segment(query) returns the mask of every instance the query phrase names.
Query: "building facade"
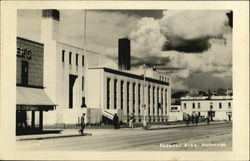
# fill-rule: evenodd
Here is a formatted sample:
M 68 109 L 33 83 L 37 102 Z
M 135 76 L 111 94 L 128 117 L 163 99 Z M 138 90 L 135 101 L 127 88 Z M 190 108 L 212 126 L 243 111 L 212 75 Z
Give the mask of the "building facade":
M 145 81 L 143 75 L 134 74 L 133 72 L 125 71 L 121 71 L 107 68 L 99 67 L 95 67 L 93 68 L 89 68 L 87 73 L 87 85 L 88 91 L 92 91 L 87 93 L 87 102 L 88 108 L 99 109 L 104 116 L 109 117 L 117 113 L 119 117 L 122 122 L 129 122 L 129 115 L 134 115 L 136 122 L 142 122 L 144 114 L 146 117 L 146 122 L 163 122 L 167 121 L 167 115 L 170 108 L 170 101 L 171 91 L 170 82 L 161 80 L 158 78 L 147 77 L 145 74 Z
M 191 115 L 192 113 L 196 113 L 200 116 L 204 118 L 207 117 L 208 114 L 212 121 L 213 120 L 227 120 L 232 117 L 232 103 L 233 97 L 231 96 L 215 96 L 207 97 L 209 96 L 205 96 L 201 97 L 181 97 L 181 106 L 183 113 L 185 113 Z
M 50 99 L 44 89 L 43 79 L 44 69 L 43 71 L 44 63 L 44 45 L 40 43 L 29 40 L 19 37 L 17 39 L 17 58 L 16 79 L 17 91 L 16 95 L 17 99 L 16 104 L 16 130 L 17 134 L 22 133 L 28 132 L 36 130 L 42 130 L 43 126 L 43 121 L 44 119 L 43 114 L 50 110 L 53 110 L 55 105 Z
M 98 65 L 99 61 L 98 62 L 99 58 L 97 54 L 93 52 L 84 50 L 84 49 L 65 43 L 59 41 L 58 34 L 58 28 L 60 21 L 60 15 L 59 11 L 55 10 L 42 10 L 42 31 L 41 38 L 44 45 L 44 58 L 45 62 L 44 67 L 44 83 L 47 88 L 45 89 L 48 94 L 53 101 L 56 102 L 57 106 L 56 110 L 50 112 L 45 115 L 46 119 L 45 124 L 74 124 L 79 123 L 82 113 L 86 113 L 86 108 L 87 106 L 85 102 L 86 86 L 85 84 L 86 78 L 85 74 L 88 67 Z
M 112 120 L 114 113 L 118 113 L 120 121 L 127 122 L 129 114 L 134 114 L 137 122 L 141 122 L 145 113 L 146 121 L 156 122 L 166 121 L 168 112 L 170 108 L 171 92 L 171 87 L 170 78 L 166 74 L 157 72 L 149 68 L 144 74 L 143 71 L 136 71 L 130 70 L 130 58 L 125 55 L 130 54 L 130 40 L 126 39 L 121 39 L 119 50 L 121 52 L 119 61 L 126 65 L 121 70 L 111 69 L 103 67 L 99 67 L 99 61 L 102 57 L 97 53 L 69 44 L 59 41 L 58 28 L 60 24 L 60 12 L 57 10 L 50 9 L 48 10 L 42 10 L 41 37 L 41 43 L 37 43 L 40 48 L 36 50 L 43 54 L 35 54 L 43 57 L 39 58 L 30 61 L 40 67 L 38 72 L 38 67 L 31 68 L 37 70 L 33 72 L 36 76 L 37 80 L 32 80 L 37 86 L 41 87 L 46 96 L 53 105 L 46 109 L 47 112 L 40 115 L 43 119 L 43 124 L 48 125 L 55 125 L 78 124 L 83 113 L 86 113 L 86 123 L 98 124 L 108 119 Z M 120 50 L 126 48 L 125 52 Z M 56 108 L 52 108 L 56 103 Z M 31 73 L 29 77 L 33 77 Z M 16 81 L 19 81 L 19 76 Z M 20 65 L 19 61 L 17 64 Z

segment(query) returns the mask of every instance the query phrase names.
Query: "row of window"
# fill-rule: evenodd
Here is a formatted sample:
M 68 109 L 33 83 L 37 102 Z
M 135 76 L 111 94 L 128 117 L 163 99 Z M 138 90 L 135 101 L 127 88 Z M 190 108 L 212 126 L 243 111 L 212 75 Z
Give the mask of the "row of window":
M 192 108 L 195 109 L 196 108 L 196 104 L 194 103 L 192 103 Z M 210 109 L 214 108 L 213 107 L 213 103 L 211 101 L 210 103 Z M 198 101 L 197 108 L 198 109 L 202 108 L 201 107 L 199 102 Z M 222 109 L 222 104 L 220 101 L 219 105 L 219 109 Z M 228 107 L 230 110 L 231 106 L 231 104 L 229 101 L 228 103 Z M 184 109 L 187 109 L 187 105 L 188 104 L 184 103 Z
M 78 66 L 79 62 L 78 64 L 79 60 L 78 61 L 79 57 L 78 59 L 79 55 L 77 52 L 75 55 L 76 60 L 75 58 L 75 65 Z M 69 63 L 71 66 L 72 62 L 72 52 L 69 52 Z M 62 50 L 62 62 L 65 62 L 65 50 Z M 84 66 L 84 55 L 82 55 L 82 66 Z
M 129 111 L 129 103 L 127 106 L 127 114 L 134 113 L 135 113 L 135 98 L 136 94 L 137 94 L 138 100 L 138 106 L 141 107 L 142 107 L 141 94 L 141 88 L 144 87 L 140 84 L 138 84 L 138 89 L 137 87 L 138 92 L 136 93 L 136 87 L 135 89 L 136 84 L 134 82 L 132 85 L 132 96 L 133 104 L 132 102 L 133 110 L 134 111 Z M 162 109 L 163 107 L 163 94 L 164 90 L 159 88 L 157 88 L 157 92 L 156 99 L 152 99 L 153 103 L 153 105 L 156 103 L 158 107 L 156 113 L 159 114 L 159 109 Z M 110 83 L 111 79 L 109 78 L 107 78 L 107 109 L 110 109 L 111 90 L 111 85 Z M 117 87 L 117 79 L 114 79 L 114 109 L 118 108 L 117 107 L 117 100 L 118 96 Z M 124 97 L 123 99 L 124 93 L 123 94 L 124 85 L 124 81 L 121 81 L 120 84 L 120 95 L 121 105 L 121 109 L 123 109 Z M 130 101 L 129 90 L 130 82 L 127 82 L 127 103 L 131 102 Z M 150 86 L 148 86 L 148 104 L 150 104 Z M 150 115 L 150 107 L 148 110 L 148 115 Z M 153 97 L 152 98 L 156 97 L 155 96 L 155 92 L 153 92 Z M 138 108 L 138 112 L 140 113 L 141 108 Z M 155 112 L 155 108 L 153 108 L 153 115 Z M 155 87 L 153 87 L 153 91 L 155 90 Z M 167 96 L 167 90 L 165 90 L 166 94 Z M 161 110 L 162 115 L 163 114 L 163 110 Z M 158 96 L 162 95 L 161 96 L 161 97 Z M 167 100 L 166 103 L 167 105 Z M 160 91 L 160 95 L 159 93 Z M 156 101 L 158 102 L 155 102 Z

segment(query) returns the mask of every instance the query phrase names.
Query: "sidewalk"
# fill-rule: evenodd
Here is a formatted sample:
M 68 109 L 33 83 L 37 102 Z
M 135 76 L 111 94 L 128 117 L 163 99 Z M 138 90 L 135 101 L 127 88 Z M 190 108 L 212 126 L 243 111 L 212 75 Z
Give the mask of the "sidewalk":
M 114 134 L 112 133 L 118 132 L 122 130 L 143 130 L 142 127 L 138 127 L 133 129 L 127 128 L 123 128 L 115 130 L 116 129 L 85 129 L 84 131 L 84 135 L 82 135 L 77 131 L 80 129 L 56 129 L 52 130 L 50 129 L 45 129 L 43 134 L 24 135 L 16 136 L 16 141 L 35 140 L 50 139 L 57 138 L 76 137 L 85 137 L 103 135 Z M 150 125 L 147 130 L 153 130 L 168 129 L 173 128 L 192 127 L 196 127 L 196 125 L 189 124 L 187 127 L 186 124 L 177 124 L 175 125 Z M 226 122 L 210 122 L 209 126 L 210 125 L 217 124 L 227 123 L 229 122 L 224 121 Z M 199 123 L 198 126 L 204 126 L 208 124 L 204 122 L 205 123 Z M 46 133 L 46 130 L 51 132 L 49 133 Z M 55 131 L 55 133 L 52 132 L 51 131 Z
M 227 121 L 218 121 L 214 122 L 210 122 L 208 125 L 207 122 L 198 123 L 198 125 L 196 125 L 191 123 L 190 122 L 188 126 L 185 124 L 167 125 L 153 125 L 148 128 L 148 130 L 153 130 L 166 129 L 175 128 L 190 127 L 194 127 L 201 126 L 210 125 L 217 124 L 230 123 Z

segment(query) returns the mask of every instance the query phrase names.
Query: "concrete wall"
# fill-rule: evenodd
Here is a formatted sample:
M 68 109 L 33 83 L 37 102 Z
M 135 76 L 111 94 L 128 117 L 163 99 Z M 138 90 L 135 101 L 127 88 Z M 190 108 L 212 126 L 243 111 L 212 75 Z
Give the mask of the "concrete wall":
M 139 79 L 128 76 L 116 74 L 115 73 L 105 72 L 103 68 L 92 68 L 87 71 L 88 78 L 87 83 L 88 81 L 87 89 L 92 91 L 86 93 L 87 103 L 89 107 L 94 108 L 99 108 L 107 110 L 121 109 L 121 81 L 124 81 L 123 88 L 123 115 L 122 117 L 124 122 L 126 122 L 128 118 L 128 115 L 134 112 L 135 117 L 137 121 L 141 121 L 143 116 L 143 79 Z M 154 83 L 155 82 L 146 81 L 145 96 L 146 109 L 145 111 L 148 121 L 151 121 L 154 117 L 154 121 L 166 121 L 168 108 L 170 108 L 171 102 L 170 96 L 171 92 L 171 87 L 166 85 Z M 156 87 L 154 93 L 155 91 L 155 103 L 148 105 L 148 92 L 147 90 L 148 86 Z M 110 109 L 107 108 L 107 78 L 110 78 Z M 114 97 L 114 80 L 117 80 L 117 102 L 115 107 Z M 162 109 L 158 110 L 158 106 L 156 102 L 163 103 Z M 133 84 L 135 84 L 135 95 L 133 98 Z M 160 90 L 157 91 L 158 88 L 160 89 L 164 89 L 162 95 Z M 155 113 L 153 115 L 152 111 L 153 107 L 155 109 Z M 127 89 L 127 82 L 131 83 Z M 151 108 L 151 112 L 149 114 L 149 108 Z M 128 96 L 129 98 L 129 102 L 127 102 Z M 158 101 L 157 98 L 157 93 L 158 91 Z M 150 97 L 153 97 L 152 92 Z M 138 97 L 140 92 L 140 98 Z M 138 88 L 140 84 L 140 89 Z M 129 92 L 129 95 L 126 94 Z M 148 118 L 152 118 L 151 120 Z

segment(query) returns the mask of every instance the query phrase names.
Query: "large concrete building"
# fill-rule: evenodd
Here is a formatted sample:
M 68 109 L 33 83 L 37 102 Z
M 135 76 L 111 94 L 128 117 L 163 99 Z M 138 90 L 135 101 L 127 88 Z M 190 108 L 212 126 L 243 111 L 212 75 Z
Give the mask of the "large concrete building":
M 164 73 L 160 73 L 152 69 L 130 70 L 130 40 L 126 38 L 124 39 L 119 39 L 118 55 L 119 59 L 118 67 L 120 70 L 101 67 L 99 61 L 102 57 L 100 54 L 69 44 L 59 41 L 58 28 L 60 24 L 60 12 L 57 10 L 50 9 L 48 10 L 42 10 L 41 37 L 41 44 L 43 48 L 42 75 L 40 81 L 46 88 L 43 89 L 49 99 L 53 104 L 53 108 L 56 103 L 56 108 L 43 114 L 43 124 L 50 125 L 60 125 L 75 124 L 79 123 L 82 113 L 86 114 L 86 123 L 98 124 L 112 119 L 114 113 L 118 113 L 120 121 L 127 122 L 129 114 L 134 114 L 137 122 L 142 121 L 142 116 L 145 114 L 147 121 L 155 122 L 167 120 L 167 114 L 170 108 L 171 92 L 171 88 L 170 77 Z
M 163 73 L 158 75 L 160 77 L 152 77 L 150 70 L 149 70 L 147 75 L 145 72 L 145 80 L 143 75 L 135 74 L 132 72 L 126 71 L 122 71 L 99 67 L 93 68 L 88 68 L 88 80 L 87 84 L 88 91 L 92 91 L 87 93 L 87 104 L 89 108 L 99 109 L 103 115 L 108 117 L 114 115 L 115 112 L 119 115 L 120 121 L 127 122 L 129 121 L 129 115 L 134 114 L 136 122 L 142 122 L 144 113 L 146 117 L 146 121 L 153 122 L 163 122 L 167 121 L 167 114 L 170 107 L 170 101 L 171 91 L 169 77 Z M 162 77 L 167 77 L 167 79 L 161 80 Z
M 77 47 L 66 43 L 60 42 L 58 32 L 58 28 L 60 24 L 60 14 L 58 10 L 42 10 L 42 17 L 41 40 L 44 44 L 44 83 L 46 87 L 46 91 L 53 102 L 57 104 L 56 110 L 46 113 L 44 124 L 74 124 L 78 122 L 81 115 L 86 112 L 85 93 L 86 95 L 85 83 L 86 79 L 85 74 L 88 67 L 98 65 L 98 61 L 99 57 L 96 53 L 90 51 L 86 51 L 82 48 Z

